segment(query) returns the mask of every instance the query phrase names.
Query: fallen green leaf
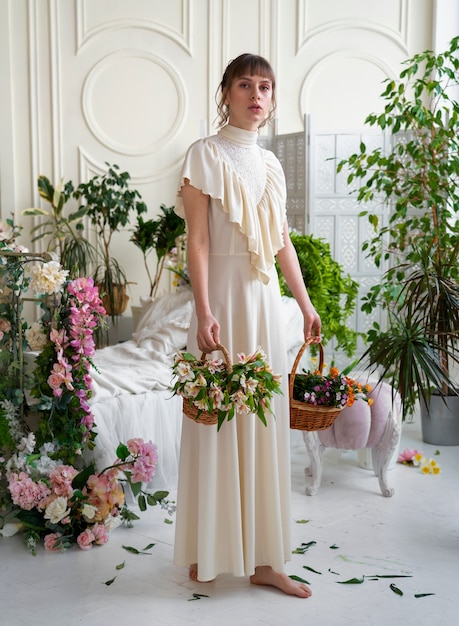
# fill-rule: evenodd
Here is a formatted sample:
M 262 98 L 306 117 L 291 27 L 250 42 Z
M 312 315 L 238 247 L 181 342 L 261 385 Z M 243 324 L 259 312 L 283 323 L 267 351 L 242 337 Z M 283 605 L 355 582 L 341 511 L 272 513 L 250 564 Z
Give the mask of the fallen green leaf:
M 336 575 L 339 575 L 337 572 L 333 571 L 330 569 L 328 569 L 329 572 Z
M 150 549 L 155 546 L 155 543 L 152 543 L 148 544 L 145 548 L 144 546 L 143 551 L 146 551 Z
M 298 520 L 296 520 L 296 523 L 299 524 L 304 524 L 309 523 L 310 520 L 302 519 Z
M 122 545 L 123 549 L 127 550 L 127 551 L 137 555 L 151 555 L 151 553 L 150 552 L 146 552 L 143 550 L 139 550 L 131 546 L 128 546 Z M 150 547 L 154 545 L 156 544 L 150 544 Z
M 123 563 L 117 565 L 115 569 L 118 570 L 120 570 L 124 568 L 125 566 L 125 561 L 121 562 Z
M 302 578 L 295 575 L 290 575 L 289 577 L 293 580 L 299 582 L 304 583 L 309 585 L 310 583 L 306 580 Z
M 300 547 L 297 548 L 291 553 L 296 554 L 304 554 L 311 546 L 316 545 L 317 541 L 311 541 L 306 543 L 302 543 Z
M 436 455 L 440 455 L 440 450 L 437 449 L 434 454 L 434 455 L 438 456 Z M 435 595 L 433 594 L 426 594 L 429 595 Z
M 402 590 L 397 587 L 393 582 L 390 586 L 390 589 L 395 593 L 398 595 L 403 596 L 403 594 Z
M 133 553 L 134 554 L 140 554 L 140 551 L 137 549 L 133 547 L 129 546 L 122 545 L 122 548 L 129 552 Z
M 203 594 L 193 593 L 193 597 L 189 599 L 188 600 L 188 601 L 199 600 L 203 597 L 210 597 L 207 595 Z
M 116 578 L 116 575 L 115 577 L 109 580 L 104 583 L 107 586 L 109 586 L 114 583 L 114 582 Z
M 322 573 L 308 566 L 303 566 L 303 568 L 308 570 L 314 573 L 322 575 Z
M 420 598 L 435 595 L 435 593 L 421 593 L 419 594 L 414 594 L 415 599 L 416 598 Z
M 338 548 L 340 547 L 335 544 L 334 544 L 330 546 L 330 549 L 336 550 L 334 549 L 340 549 Z
M 173 524 L 173 521 L 167 518 L 165 518 L 164 521 L 165 524 Z
M 362 584 L 364 581 L 364 577 L 360 578 L 352 578 L 345 581 L 336 581 L 337 583 L 342 584 Z

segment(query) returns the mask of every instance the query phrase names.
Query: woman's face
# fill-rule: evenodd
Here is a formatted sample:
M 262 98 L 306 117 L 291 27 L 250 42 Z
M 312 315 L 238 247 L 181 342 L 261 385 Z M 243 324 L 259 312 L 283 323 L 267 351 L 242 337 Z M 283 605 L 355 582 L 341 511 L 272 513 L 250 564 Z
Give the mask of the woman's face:
M 252 131 L 256 131 L 260 125 L 269 114 L 272 100 L 272 83 L 268 78 L 257 75 L 247 75 L 234 79 L 225 97 L 225 103 L 229 108 L 229 116 L 228 123 L 239 128 Z

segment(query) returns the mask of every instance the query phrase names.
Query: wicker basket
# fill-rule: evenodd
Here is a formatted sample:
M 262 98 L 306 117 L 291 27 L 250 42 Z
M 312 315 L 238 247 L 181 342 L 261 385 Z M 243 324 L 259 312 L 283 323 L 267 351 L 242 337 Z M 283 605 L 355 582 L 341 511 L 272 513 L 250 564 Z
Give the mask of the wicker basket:
M 292 371 L 289 377 L 290 429 L 312 431 L 325 430 L 332 426 L 342 409 L 342 407 L 328 407 L 312 405 L 293 399 L 294 382 L 298 365 L 301 358 L 305 350 L 312 341 L 312 339 L 302 345 L 293 364 Z M 319 342 L 320 358 L 318 371 L 322 374 L 324 359 L 323 345 Z
M 183 401 L 183 411 L 186 416 L 199 424 L 210 425 L 216 425 L 218 422 L 218 414 L 216 409 L 211 413 L 204 411 L 200 412 L 190 399 L 184 398 Z M 225 347 L 220 344 L 217 344 L 218 350 L 222 352 L 225 360 L 228 373 L 232 373 L 232 363 L 228 352 Z M 201 361 L 204 362 L 206 357 L 205 353 L 201 353 Z

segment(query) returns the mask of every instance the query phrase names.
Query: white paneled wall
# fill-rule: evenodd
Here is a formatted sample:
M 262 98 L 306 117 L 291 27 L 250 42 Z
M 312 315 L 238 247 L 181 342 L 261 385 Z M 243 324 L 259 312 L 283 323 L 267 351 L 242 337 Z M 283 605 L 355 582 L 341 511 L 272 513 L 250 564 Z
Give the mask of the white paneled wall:
M 399 74 L 400 62 L 415 52 L 433 46 L 436 8 L 451 0 L 242 0 L 37 0 L 0 0 L 0 210 L 3 219 L 13 212 L 26 228 L 32 226 L 31 218 L 18 218 L 22 209 L 39 203 L 35 178 L 43 173 L 55 182 L 62 176 L 76 184 L 103 170 L 106 160 L 130 171 L 133 185 L 140 191 L 149 208 L 149 217 L 157 214 L 160 204 L 173 205 L 180 164 L 187 146 L 205 132 L 212 132 L 215 115 L 215 94 L 223 70 L 229 60 L 244 51 L 259 53 L 270 58 L 278 77 L 277 131 L 282 135 L 302 132 L 304 116 L 310 116 L 318 133 L 343 133 L 360 129 L 366 114 L 378 108 L 382 79 Z M 116 254 L 133 282 L 131 294 L 134 304 L 147 288 L 140 252 L 129 241 L 129 231 L 115 238 Z M 324 228 L 337 229 L 336 217 L 318 207 L 321 217 L 313 225 L 320 235 Z M 355 241 L 352 237 L 339 254 L 352 265 Z M 306 224 L 306 215 L 297 217 Z

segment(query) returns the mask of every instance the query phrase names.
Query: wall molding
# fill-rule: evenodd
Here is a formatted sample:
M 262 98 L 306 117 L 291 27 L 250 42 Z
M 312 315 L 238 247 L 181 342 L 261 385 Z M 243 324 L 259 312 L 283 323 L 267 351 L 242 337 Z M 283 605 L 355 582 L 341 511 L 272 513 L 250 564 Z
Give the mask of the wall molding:
M 95 64 L 88 73 L 83 84 L 82 95 L 82 112 L 87 125 L 95 138 L 101 143 L 113 151 L 121 154 L 139 156 L 155 153 L 162 149 L 173 141 L 184 122 L 187 105 L 187 93 L 180 77 L 164 58 L 144 51 L 132 49 L 125 49 L 107 55 Z M 147 138 L 139 144 L 129 144 L 117 141 L 115 137 L 109 136 L 100 126 L 92 106 L 92 96 L 99 78 L 104 71 L 119 60 L 138 59 L 146 60 L 162 68 L 171 79 L 177 92 L 178 111 L 174 121 L 168 129 L 162 129 L 161 137 L 152 141 Z
M 389 40 L 399 48 L 406 57 L 409 53 L 407 41 L 408 37 L 408 0 L 400 0 L 399 9 L 399 19 L 398 30 L 393 29 L 384 25 L 366 20 L 331 20 L 321 25 L 311 29 L 307 29 L 307 19 L 310 0 L 297 0 L 297 46 L 296 55 L 300 54 L 301 52 L 312 39 L 345 30 L 361 30 L 376 33 L 384 37 Z
M 104 33 L 133 29 L 144 30 L 161 34 L 175 43 L 183 49 L 189 56 L 193 55 L 191 36 L 191 15 L 190 0 L 182 0 L 182 10 L 181 31 L 176 31 L 166 26 L 148 18 L 144 19 L 128 18 L 108 20 L 102 24 L 89 28 L 87 25 L 87 11 L 86 0 L 76 0 L 76 54 L 78 54 L 97 37 Z

